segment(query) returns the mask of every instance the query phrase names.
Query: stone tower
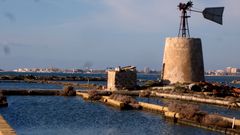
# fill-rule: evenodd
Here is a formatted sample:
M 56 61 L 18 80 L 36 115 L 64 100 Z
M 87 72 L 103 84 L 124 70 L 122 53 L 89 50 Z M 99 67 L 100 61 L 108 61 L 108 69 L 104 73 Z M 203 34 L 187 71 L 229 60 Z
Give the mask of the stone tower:
M 188 20 L 191 16 L 188 15 L 188 12 L 193 11 L 193 12 L 202 13 L 204 18 L 205 18 L 212 21 L 222 25 L 222 16 L 224 9 L 224 7 L 218 7 L 206 8 L 202 11 L 192 10 L 193 4 L 191 0 L 186 3 L 184 3 L 180 2 L 178 6 L 179 11 L 181 12 L 180 21 L 180 25 L 178 35 L 178 37 L 166 38 L 165 45 L 163 61 L 162 75 L 162 79 L 167 83 L 188 83 L 195 82 L 204 81 L 204 70 L 203 57 L 202 50 L 201 39 L 197 38 L 190 38 Z
M 170 38 L 166 38 L 165 45 L 163 60 L 162 77 L 163 80 L 168 83 L 178 83 L 176 82 L 183 83 L 188 83 L 195 82 L 204 81 L 204 70 L 203 57 L 202 50 L 201 39 L 197 38 L 177 37 L 172 37 Z

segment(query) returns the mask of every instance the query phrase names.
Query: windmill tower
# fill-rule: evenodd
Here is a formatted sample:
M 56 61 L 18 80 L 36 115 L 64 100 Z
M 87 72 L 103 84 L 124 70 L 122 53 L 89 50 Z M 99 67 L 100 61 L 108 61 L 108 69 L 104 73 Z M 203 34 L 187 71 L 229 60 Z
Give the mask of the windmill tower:
M 188 18 L 191 18 L 188 14 L 189 11 L 197 12 L 203 14 L 204 18 L 210 20 L 219 24 L 222 24 L 222 16 L 224 8 L 222 7 L 206 8 L 202 11 L 197 11 L 192 9 L 193 3 L 190 1 L 186 3 L 180 3 L 178 6 L 180 12 L 181 10 L 181 17 L 179 30 L 178 35 L 178 37 L 172 37 L 166 38 L 165 43 L 162 72 L 162 80 L 163 80 L 167 83 L 187 83 L 204 81 L 205 80 L 204 75 L 204 68 L 202 48 L 201 39 L 199 38 L 194 38 L 190 37 L 190 35 L 188 23 Z

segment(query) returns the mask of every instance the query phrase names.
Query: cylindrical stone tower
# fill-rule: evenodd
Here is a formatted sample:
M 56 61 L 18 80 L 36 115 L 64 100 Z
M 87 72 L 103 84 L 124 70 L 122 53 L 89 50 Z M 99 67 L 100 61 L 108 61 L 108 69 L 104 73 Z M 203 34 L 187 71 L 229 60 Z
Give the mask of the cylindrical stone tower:
M 176 37 L 171 37 L 173 38 L 166 38 L 165 45 L 163 60 L 162 77 L 162 78 L 165 82 L 172 83 L 178 83 L 176 82 L 183 83 L 188 83 L 195 82 L 204 81 L 204 67 L 202 50 L 201 39 L 197 38 Z

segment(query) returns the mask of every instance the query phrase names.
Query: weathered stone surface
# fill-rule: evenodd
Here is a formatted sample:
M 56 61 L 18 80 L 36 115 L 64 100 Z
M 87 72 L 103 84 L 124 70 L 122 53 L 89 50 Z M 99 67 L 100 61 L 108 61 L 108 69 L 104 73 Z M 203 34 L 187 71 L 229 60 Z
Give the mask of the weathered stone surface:
M 162 78 L 167 81 L 165 82 L 174 83 L 178 83 L 176 82 L 183 83 L 188 83 L 204 81 L 204 68 L 202 50 L 201 40 L 198 38 L 186 38 L 174 37 L 172 38 L 166 38 L 164 53 L 163 62 L 163 69 Z
M 124 67 L 122 68 L 117 68 L 114 70 L 110 70 L 108 71 L 108 75 L 107 88 L 110 90 L 118 90 L 131 89 L 135 89 L 137 85 L 137 78 L 136 69 L 135 67 L 129 68 L 131 67 Z

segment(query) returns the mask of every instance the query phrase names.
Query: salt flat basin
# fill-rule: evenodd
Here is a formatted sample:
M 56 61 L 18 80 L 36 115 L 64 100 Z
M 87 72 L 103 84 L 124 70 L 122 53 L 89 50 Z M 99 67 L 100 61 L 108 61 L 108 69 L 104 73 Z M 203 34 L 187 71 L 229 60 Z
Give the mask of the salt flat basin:
M 34 134 L 39 135 L 50 135 L 54 134 L 67 135 L 76 135 L 80 134 L 89 135 L 103 135 L 110 134 L 119 135 L 126 134 L 133 135 L 172 134 L 184 135 L 191 134 L 219 134 L 210 131 L 189 126 L 175 125 L 166 121 L 161 115 L 142 111 L 135 111 L 131 110 L 125 111 L 121 111 L 113 107 L 107 106 L 102 103 L 98 102 L 93 102 L 85 101 L 80 97 L 73 97 L 39 96 L 10 96 L 6 98 L 8 98 L 9 108 L 0 108 L 0 112 L 8 122 L 14 129 L 19 135 L 30 135 Z

